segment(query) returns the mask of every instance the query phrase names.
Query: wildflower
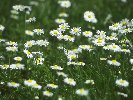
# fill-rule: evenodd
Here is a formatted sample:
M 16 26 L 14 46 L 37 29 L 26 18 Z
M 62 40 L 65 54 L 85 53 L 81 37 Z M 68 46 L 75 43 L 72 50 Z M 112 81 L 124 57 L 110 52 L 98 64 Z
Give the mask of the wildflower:
M 28 19 L 27 18 L 26 23 L 35 22 L 37 20 L 35 19 L 37 18 L 33 17 Z
M 117 92 L 117 94 L 125 97 L 128 97 L 128 95 L 124 93 L 120 92 Z
M 92 37 L 93 33 L 90 31 L 85 31 L 84 33 L 83 31 L 83 36 L 88 37 Z
M 30 80 L 26 80 L 25 79 L 24 84 L 28 86 L 32 86 L 36 84 L 36 81 L 34 80 L 28 79 Z
M 65 83 L 70 85 L 75 86 L 76 84 L 77 83 L 73 80 L 75 79 L 69 78 L 65 78 L 64 81 Z
M 31 52 L 25 49 L 23 52 L 27 55 L 28 58 L 32 58 L 33 56 Z
M 81 34 L 81 27 L 73 27 L 70 32 L 72 35 L 80 36 Z
M 129 82 L 125 80 L 121 79 L 117 79 L 115 83 L 116 83 L 116 85 L 124 87 L 128 87 L 129 86 Z
M 104 46 L 105 44 L 105 40 L 101 37 L 92 41 L 94 44 L 94 45 L 99 46 Z
M 86 79 L 85 84 L 92 84 L 93 85 L 94 84 L 94 80 L 87 80 Z
M 43 86 L 36 84 L 38 83 L 36 83 L 31 86 L 34 88 L 36 88 L 40 90 L 42 87 Z
M 39 64 L 42 65 L 44 61 L 44 58 L 40 57 L 41 58 L 36 58 L 38 59 L 34 58 L 36 64 L 39 65 Z
M 61 13 L 59 13 L 59 17 L 68 17 L 69 15 L 67 13 L 63 12 Z
M 43 95 L 46 96 L 50 97 L 53 96 L 53 93 L 48 91 L 43 91 Z
M 25 30 L 25 34 L 30 36 L 34 36 L 34 32 L 33 32 L 29 30 Z
M 12 69 L 24 69 L 24 64 L 16 63 L 18 64 L 11 64 L 10 67 Z
M 6 69 L 10 68 L 9 65 L 5 64 L 4 65 L 0 65 L 1 70 L 2 69 Z
M 120 52 L 121 50 L 121 49 L 118 44 L 117 46 L 115 43 L 111 43 L 113 44 L 109 45 L 109 49 L 115 52 Z
M 16 88 L 20 86 L 20 84 L 15 82 L 9 82 L 6 84 L 10 87 L 12 87 Z
M 47 87 L 54 88 L 54 89 L 58 88 L 58 85 L 52 84 L 47 84 Z
M 37 96 L 35 96 L 35 99 L 39 99 L 39 97 Z
M 7 49 L 5 50 L 14 52 L 18 51 L 18 47 L 14 46 L 10 46 L 5 48 Z
M 76 95 L 77 94 L 81 96 L 87 96 L 88 94 L 88 90 L 86 90 L 82 88 L 81 89 L 77 89 L 76 91 Z
M 5 27 L 2 25 L 0 25 L 0 31 L 4 31 Z
M 14 5 L 13 7 L 13 11 L 14 10 L 22 12 L 25 11 L 27 13 L 25 14 L 30 14 L 31 10 L 31 7 L 30 6 L 18 5 Z
M 45 46 L 45 47 L 49 45 L 49 43 L 46 39 L 44 40 L 37 40 L 35 43 L 35 45 L 44 46 Z
M 66 22 L 65 19 L 60 18 L 56 18 L 58 19 L 55 19 L 55 21 L 57 24 L 61 24 Z
M 133 64 L 133 59 L 130 59 L 130 63 Z
M 71 2 L 68 0 L 64 0 L 62 1 L 58 1 L 58 3 L 59 3 L 61 7 L 65 8 L 69 8 L 71 6 Z
M 14 60 L 18 61 L 22 61 L 22 57 L 14 57 Z
M 67 77 L 68 75 L 63 72 L 57 72 L 57 75 L 60 76 Z
M 62 32 L 63 30 L 63 32 L 67 29 L 69 29 L 70 25 L 69 27 L 68 23 L 62 23 L 64 24 L 60 24 L 58 30 Z
M 40 35 L 44 34 L 44 30 L 42 29 L 34 29 L 33 32 L 38 35 Z
M 5 42 L 6 45 L 11 46 L 17 46 L 18 45 L 17 42 L 16 42 L 8 41 L 10 42 Z
M 51 32 L 50 30 L 50 35 L 55 36 L 60 36 L 62 33 L 57 30 L 52 30 Z
M 97 19 L 95 18 L 95 14 L 91 11 L 86 11 L 84 14 L 84 20 L 92 23 L 97 23 Z
M 116 23 L 111 26 L 109 26 L 109 29 L 115 31 L 116 31 L 122 28 L 122 25 L 120 23 Z
M 122 65 L 117 61 L 115 60 L 108 60 L 107 63 L 111 65 L 118 66 Z
M 55 65 L 54 66 L 50 66 L 51 69 L 58 70 L 62 70 L 64 69 L 60 67 L 62 66 Z

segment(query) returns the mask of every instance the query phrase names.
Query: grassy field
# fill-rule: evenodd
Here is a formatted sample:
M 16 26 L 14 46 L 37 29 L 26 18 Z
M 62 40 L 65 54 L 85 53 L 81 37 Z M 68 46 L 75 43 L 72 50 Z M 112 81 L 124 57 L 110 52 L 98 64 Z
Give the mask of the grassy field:
M 42 100 L 133 100 L 133 28 L 133 3 L 132 5 L 133 0 L 127 0 L 125 3 L 124 0 L 69 0 L 71 5 L 67 4 L 63 6 L 71 6 L 66 8 L 61 6 L 63 0 L 0 0 L 0 100 L 33 100 L 37 99 Z M 87 16 L 88 20 L 94 17 L 91 21 L 86 21 L 84 15 L 87 10 L 93 13 L 89 16 Z M 56 19 L 61 19 L 65 20 L 65 24 L 61 24 L 59 20 Z M 89 32 L 89 36 L 87 32 L 85 36 L 85 31 Z M 67 16 L 60 13 L 64 12 Z M 19 5 L 15 9 L 15 5 Z M 96 18 L 97 22 L 93 22 Z M 66 25 L 65 27 L 62 25 Z

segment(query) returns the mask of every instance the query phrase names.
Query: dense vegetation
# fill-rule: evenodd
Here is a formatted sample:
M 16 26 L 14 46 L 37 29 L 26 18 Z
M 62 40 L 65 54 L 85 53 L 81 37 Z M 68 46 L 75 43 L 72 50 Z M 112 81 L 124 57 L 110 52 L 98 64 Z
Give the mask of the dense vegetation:
M 133 36 L 133 11 L 132 0 L 32 0 L 0 0 L 0 100 L 32 100 L 36 99 L 43 100 L 132 100 L 133 98 Z

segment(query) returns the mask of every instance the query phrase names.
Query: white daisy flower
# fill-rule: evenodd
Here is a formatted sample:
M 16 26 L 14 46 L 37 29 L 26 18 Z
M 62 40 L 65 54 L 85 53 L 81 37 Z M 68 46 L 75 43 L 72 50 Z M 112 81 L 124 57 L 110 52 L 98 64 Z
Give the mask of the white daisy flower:
M 34 88 L 36 88 L 40 90 L 42 87 L 43 86 L 36 84 L 38 83 L 36 83 L 31 86 Z
M 115 83 L 116 83 L 116 85 L 124 87 L 128 87 L 129 86 L 129 82 L 125 80 L 121 79 L 117 79 Z
M 58 85 L 52 84 L 47 84 L 47 87 L 56 89 L 57 87 L 58 89 Z
M 76 81 L 73 80 L 75 79 L 69 78 L 65 78 L 64 81 L 65 83 L 71 85 L 71 86 L 75 86 L 76 85 Z
M 43 91 L 43 95 L 46 96 L 50 97 L 53 96 L 53 93 L 48 91 Z
M 111 65 L 118 66 L 122 65 L 117 61 L 115 60 L 107 60 L 107 63 Z
M 56 18 L 58 19 L 55 19 L 55 21 L 57 24 L 61 24 L 66 22 L 65 19 L 60 18 Z
M 64 0 L 62 1 L 58 1 L 58 3 L 59 3 L 61 7 L 65 8 L 69 8 L 71 6 L 71 2 L 68 0 Z
M 93 33 L 90 31 L 85 31 L 84 33 L 83 31 L 83 36 L 88 37 L 92 37 Z
M 57 75 L 60 76 L 67 77 L 68 75 L 63 72 L 57 72 Z
M 92 23 L 97 23 L 97 19 L 95 18 L 95 14 L 91 11 L 86 11 L 84 14 L 84 20 Z
M 81 89 L 77 89 L 76 91 L 76 95 L 77 94 L 81 96 L 87 96 L 88 94 L 88 90 L 86 90 L 82 88 Z
M 28 86 L 32 86 L 36 84 L 36 81 L 34 80 L 28 79 L 30 80 L 26 80 L 25 79 L 24 84 Z
M 72 35 L 80 36 L 81 34 L 81 27 L 73 27 L 70 32 Z
M 13 59 L 16 61 L 22 61 L 22 57 L 14 57 Z
M 30 36 L 34 36 L 34 32 L 29 30 L 25 30 L 25 34 Z
M 130 63 L 133 64 L 133 59 L 130 59 Z
M 18 51 L 18 47 L 14 46 L 10 46 L 5 48 L 7 49 L 5 50 L 14 52 Z
M 10 87 L 12 87 L 16 88 L 20 86 L 20 84 L 15 82 L 9 82 L 6 84 Z
M 34 29 L 33 32 L 38 35 L 40 35 L 44 34 L 44 30 L 42 29 Z
M 93 84 L 91 85 L 95 84 L 94 81 L 95 80 L 87 80 L 86 79 L 85 84 Z
M 2 25 L 0 25 L 0 31 L 4 31 L 5 27 Z

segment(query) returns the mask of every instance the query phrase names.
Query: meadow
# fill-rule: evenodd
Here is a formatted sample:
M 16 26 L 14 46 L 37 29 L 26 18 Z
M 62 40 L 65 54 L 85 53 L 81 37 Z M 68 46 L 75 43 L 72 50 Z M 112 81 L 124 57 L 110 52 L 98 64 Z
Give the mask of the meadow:
M 133 100 L 133 0 L 0 0 L 0 100 Z

